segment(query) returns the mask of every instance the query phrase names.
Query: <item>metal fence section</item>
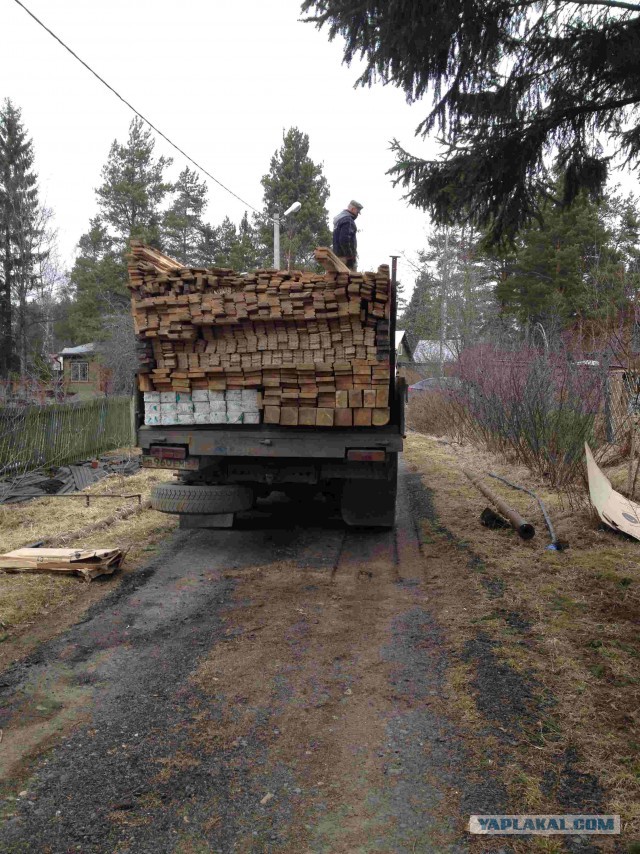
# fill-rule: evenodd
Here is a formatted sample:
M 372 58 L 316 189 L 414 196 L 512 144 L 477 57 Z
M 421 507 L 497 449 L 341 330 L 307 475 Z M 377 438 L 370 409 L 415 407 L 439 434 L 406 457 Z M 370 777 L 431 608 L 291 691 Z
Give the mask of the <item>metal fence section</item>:
M 132 446 L 135 442 L 133 423 L 133 398 L 127 396 L 117 397 L 113 396 L 77 403 L 21 406 L 11 405 L 0 407 L 0 477 L 9 477 L 39 468 L 59 466 L 94 457 L 101 453 L 120 447 Z

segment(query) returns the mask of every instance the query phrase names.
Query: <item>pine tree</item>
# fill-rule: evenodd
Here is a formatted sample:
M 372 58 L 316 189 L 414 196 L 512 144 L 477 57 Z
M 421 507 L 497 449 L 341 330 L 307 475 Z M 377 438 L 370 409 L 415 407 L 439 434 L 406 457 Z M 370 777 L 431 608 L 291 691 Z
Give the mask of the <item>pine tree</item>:
M 38 198 L 37 177 L 33 170 L 34 160 L 33 146 L 22 123 L 20 111 L 7 98 L 0 112 L 0 376 L 5 377 L 14 369 L 26 372 L 28 356 L 28 300 L 37 285 L 39 264 L 44 260 L 42 216 Z
M 301 210 L 281 221 L 281 254 L 285 267 L 291 269 L 315 267 L 314 250 L 318 245 L 329 245 L 331 241 L 326 204 L 329 194 L 329 187 L 322 171 L 322 164 L 316 164 L 309 157 L 309 136 L 293 126 L 283 136 L 283 145 L 271 157 L 270 172 L 263 177 L 265 217 L 258 223 L 260 243 L 265 247 L 273 248 L 273 225 L 271 220 L 275 213 L 282 215 L 296 200 L 301 203 Z
M 371 86 L 377 80 L 400 87 L 411 102 L 433 94 L 432 108 L 416 131 L 423 136 L 435 129 L 446 149 L 443 157 L 433 161 L 412 155 L 396 142 L 397 163 L 392 173 L 407 188 L 410 203 L 427 210 L 439 224 L 468 223 L 488 229 L 487 240 L 492 244 L 508 241 L 540 212 L 541 192 L 552 183 L 546 169 L 555 154 L 564 180 L 563 205 L 572 203 L 583 189 L 597 196 L 605 187 L 611 156 L 597 144 L 598 136 L 608 137 L 611 151 L 621 151 L 635 165 L 640 158 L 640 126 L 635 112 L 640 102 L 640 76 L 637 72 L 640 4 L 621 0 L 582 0 L 576 3 L 534 3 L 517 0 L 398 0 L 384 4 L 373 0 L 303 0 L 303 11 L 315 13 L 315 25 L 328 28 L 329 38 L 343 38 L 345 63 L 357 58 L 366 64 L 358 83 Z
M 163 218 L 163 244 L 165 253 L 186 265 L 197 264 L 203 228 L 202 216 L 206 203 L 207 187 L 205 182 L 199 178 L 196 172 L 186 167 L 180 174 L 174 188 L 176 196 Z
M 164 171 L 172 162 L 171 158 L 160 157 L 154 160 L 155 141 L 150 129 L 146 128 L 142 120 L 137 117 L 131 122 L 127 143 L 123 145 L 116 140 L 112 144 L 107 162 L 102 171 L 103 184 L 96 190 L 102 220 L 122 249 L 132 237 L 158 247 L 161 243 L 160 226 L 162 218 L 160 206 L 165 196 L 172 188 L 164 179 Z
M 70 277 L 74 292 L 74 307 L 72 318 L 75 322 L 74 342 L 93 340 L 99 337 L 102 326 L 101 319 L 105 313 L 120 310 L 127 300 L 127 276 L 125 255 L 131 238 L 136 238 L 161 248 L 162 201 L 172 186 L 164 180 L 164 171 L 171 162 L 170 158 L 153 158 L 155 144 L 151 131 L 136 117 L 130 124 L 128 140 L 124 145 L 114 141 L 102 173 L 103 183 L 96 191 L 101 214 L 91 220 L 89 230 L 79 241 L 79 252 Z

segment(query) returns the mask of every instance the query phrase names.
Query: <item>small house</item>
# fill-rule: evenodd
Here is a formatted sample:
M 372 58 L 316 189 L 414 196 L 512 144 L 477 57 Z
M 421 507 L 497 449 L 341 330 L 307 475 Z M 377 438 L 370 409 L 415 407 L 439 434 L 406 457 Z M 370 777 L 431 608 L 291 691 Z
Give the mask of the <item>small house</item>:
M 442 341 L 435 339 L 423 339 L 418 342 L 414 351 L 413 358 L 416 365 L 416 370 L 420 372 L 422 378 L 435 377 L 440 375 L 442 366 L 444 375 L 451 375 L 457 360 L 458 342 L 454 339 Z
M 101 360 L 98 348 L 93 342 L 77 346 L 65 348 L 58 355 L 62 359 L 63 369 L 63 381 L 66 394 L 76 396 L 82 399 L 90 398 L 108 393 L 110 389 L 111 371 L 105 367 Z

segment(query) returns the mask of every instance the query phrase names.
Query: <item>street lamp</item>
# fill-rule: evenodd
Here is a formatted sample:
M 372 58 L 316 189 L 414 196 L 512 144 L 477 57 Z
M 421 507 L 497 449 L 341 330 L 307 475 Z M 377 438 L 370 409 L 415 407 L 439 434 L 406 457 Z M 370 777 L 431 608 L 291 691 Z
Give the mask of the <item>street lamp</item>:
M 280 215 L 276 212 L 273 217 L 274 233 L 274 268 L 279 271 L 280 267 Z M 301 209 L 301 202 L 296 201 L 283 213 L 283 218 L 288 216 L 289 214 L 296 213 Z

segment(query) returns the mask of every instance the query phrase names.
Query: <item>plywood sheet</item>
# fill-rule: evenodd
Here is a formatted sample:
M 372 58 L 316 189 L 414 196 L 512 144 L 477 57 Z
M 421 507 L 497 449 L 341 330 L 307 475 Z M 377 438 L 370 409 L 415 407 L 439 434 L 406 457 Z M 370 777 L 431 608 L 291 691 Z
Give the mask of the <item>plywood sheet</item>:
M 603 522 L 613 528 L 640 540 L 640 505 L 630 500 L 614 490 L 609 480 L 599 468 L 587 443 L 585 443 L 585 449 L 587 464 L 589 487 L 591 501 Z

